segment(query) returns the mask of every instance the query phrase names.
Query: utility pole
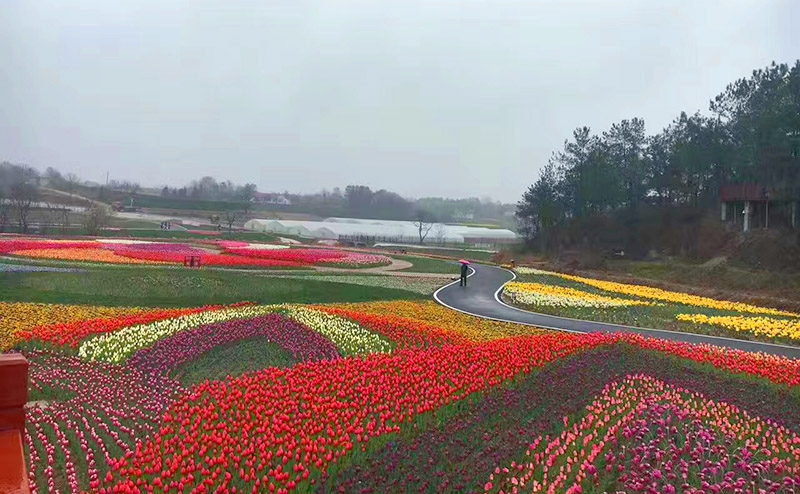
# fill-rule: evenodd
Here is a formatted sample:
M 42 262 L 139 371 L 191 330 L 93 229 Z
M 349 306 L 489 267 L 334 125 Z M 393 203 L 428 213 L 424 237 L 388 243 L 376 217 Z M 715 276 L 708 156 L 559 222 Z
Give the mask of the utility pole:
M 106 185 L 105 183 L 107 189 L 108 186 L 109 178 L 109 173 L 107 170 Z

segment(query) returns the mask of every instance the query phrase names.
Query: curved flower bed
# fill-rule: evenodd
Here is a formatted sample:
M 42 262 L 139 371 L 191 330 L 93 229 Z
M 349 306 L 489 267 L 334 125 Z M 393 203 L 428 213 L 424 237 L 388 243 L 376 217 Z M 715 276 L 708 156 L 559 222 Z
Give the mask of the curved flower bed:
M 227 248 L 226 252 L 242 256 L 264 259 L 287 261 L 310 265 L 323 265 L 327 264 L 341 266 L 366 266 L 391 264 L 391 259 L 386 256 L 353 252 L 342 250 L 307 248 L 280 249 L 242 248 Z
M 619 298 L 608 297 L 565 287 L 535 283 L 510 282 L 504 288 L 504 294 L 508 295 L 514 302 L 526 305 L 560 307 L 609 308 L 654 305 L 650 302 Z
M 32 362 L 27 449 L 35 492 L 238 491 L 406 491 L 471 492 L 482 490 L 511 492 L 584 490 L 665 491 L 676 482 L 686 492 L 736 489 L 738 477 L 761 471 L 758 486 L 769 492 L 779 483 L 788 491 L 800 467 L 800 360 L 652 339 L 630 334 L 561 334 L 476 319 L 427 302 L 381 302 L 312 307 L 296 305 L 224 307 L 137 312 L 62 321 L 70 336 L 59 337 L 56 325 L 29 325 L 27 331 L 51 342 L 50 352 L 25 352 Z M 232 355 L 215 349 L 242 340 L 257 345 L 259 336 L 302 363 L 289 368 L 270 367 L 235 378 L 199 372 L 201 384 L 185 389 L 164 374 Z M 77 341 L 82 359 L 57 353 L 56 345 L 73 348 Z M 682 460 L 691 466 L 684 481 Z
M 130 367 L 86 362 L 74 357 L 45 353 L 32 352 L 26 355 L 30 363 L 29 377 L 31 405 L 26 410 L 26 448 L 29 453 L 29 483 L 33 494 L 40 492 L 70 492 L 75 493 L 98 488 L 102 479 L 101 474 L 107 472 L 117 461 L 117 457 L 132 453 L 140 442 L 154 436 L 160 427 L 162 415 L 182 389 L 176 381 L 143 373 Z
M 276 306 L 245 306 L 233 308 L 200 312 L 184 315 L 176 318 L 161 320 L 147 324 L 126 327 L 114 332 L 100 335 L 83 342 L 79 348 L 78 355 L 84 359 L 114 363 L 118 363 L 126 361 L 137 351 L 152 345 L 161 339 L 199 326 L 237 319 L 251 318 L 275 312 Z
M 271 268 L 276 267 L 280 268 L 289 267 L 301 267 L 302 264 L 290 261 L 250 258 L 242 256 L 211 253 L 197 249 L 185 248 L 184 250 L 176 249 L 157 250 L 153 249 L 144 250 L 132 249 L 120 250 L 120 254 L 127 258 L 153 262 L 179 264 L 183 263 L 186 256 L 200 256 L 201 264 L 205 266 L 243 266 Z
M 385 339 L 353 322 L 329 313 L 300 306 L 284 306 L 288 316 L 325 336 L 336 346 L 343 355 L 348 356 L 390 352 L 393 346 Z
M 80 305 L 68 305 L 18 302 L 0 302 L 0 352 L 10 349 L 20 341 L 27 338 L 28 333 L 38 327 L 56 324 L 73 324 L 90 319 L 99 318 L 106 318 L 115 319 L 122 318 L 142 312 L 143 308 L 123 308 Z
M 625 342 L 645 349 L 658 351 L 673 355 L 700 363 L 709 364 L 722 370 L 736 374 L 741 373 L 764 378 L 774 383 L 795 386 L 800 385 L 800 359 L 793 359 L 764 354 L 724 348 L 705 344 L 697 345 L 652 338 L 630 333 L 603 335 L 607 343 Z
M 155 345 L 136 352 L 130 360 L 130 365 L 144 371 L 160 374 L 165 374 L 185 363 L 218 346 L 232 342 L 255 337 L 263 337 L 289 351 L 297 361 L 333 360 L 340 356 L 333 343 L 316 332 L 280 314 L 269 314 L 250 319 L 235 320 L 201 326 L 193 329 L 181 332 L 159 341 Z
M 609 385 L 592 402 L 584 416 L 575 421 L 564 418 L 564 431 L 556 438 L 540 436 L 533 441 L 523 461 L 495 471 L 485 486 L 487 492 L 551 491 L 581 493 L 584 485 L 600 484 L 606 476 L 625 488 L 625 492 L 677 492 L 676 485 L 684 492 L 732 492 L 736 489 L 777 492 L 772 488 L 800 486 L 800 436 L 768 420 L 754 417 L 732 405 L 711 401 L 702 396 L 645 375 L 634 375 Z M 693 488 L 689 481 L 702 487 Z
M 322 311 L 352 320 L 374 332 L 387 338 L 401 347 L 410 347 L 419 346 L 423 347 L 436 346 L 441 346 L 449 344 L 465 344 L 470 343 L 468 339 L 459 334 L 449 333 L 437 327 L 397 316 L 368 314 L 362 312 L 334 307 L 318 307 Z
M 20 238 L 5 238 L 0 240 L 0 253 L 4 254 L 19 251 L 37 249 L 73 249 L 96 248 L 97 244 L 91 241 L 70 241 L 48 240 Z
M 201 244 L 210 245 L 222 248 L 237 248 L 246 247 L 251 244 L 247 242 L 231 240 L 198 240 L 197 243 Z
M 152 260 L 144 260 L 118 254 L 111 250 L 100 248 L 42 248 L 38 249 L 16 250 L 11 253 L 18 256 L 39 259 L 46 259 L 68 261 L 85 261 L 102 263 L 123 264 L 154 264 L 164 261 Z
M 560 434 L 564 417 L 584 416 L 587 405 L 603 392 L 607 384 L 629 374 L 645 373 L 670 384 L 704 394 L 705 400 L 726 401 L 753 415 L 768 417 L 785 427 L 800 431 L 800 408 L 788 389 L 761 384 L 742 385 L 742 379 L 656 352 L 642 351 L 628 345 L 613 345 L 573 355 L 500 387 L 488 391 L 479 398 L 443 411 L 442 418 L 426 428 L 418 427 L 414 434 L 402 434 L 366 457 L 359 457 L 328 474 L 318 492 L 478 492 L 484 490 L 488 475 L 499 465 L 507 467 L 513 459 L 519 462 L 535 437 Z M 601 489 L 584 487 L 585 491 L 617 492 L 629 490 L 604 481 Z M 521 492 L 532 491 L 518 487 Z
M 446 333 L 474 342 L 484 342 L 504 338 L 518 336 L 526 336 L 548 333 L 533 327 L 478 318 L 461 313 L 455 312 L 432 301 L 421 302 L 399 301 L 338 304 L 334 307 L 367 314 L 374 314 L 398 317 L 422 323 L 427 327 L 435 327 Z
M 39 342 L 68 347 L 77 348 L 82 341 L 93 335 L 109 333 L 126 327 L 151 323 L 157 321 L 175 318 L 186 315 L 220 309 L 224 306 L 205 306 L 200 308 L 182 309 L 159 309 L 151 310 L 135 308 L 129 309 L 136 312 L 129 315 L 94 319 L 64 323 L 48 324 L 21 331 L 18 336 L 21 340 L 34 343 Z
M 800 317 L 800 315 L 790 312 L 777 309 L 761 307 L 743 303 L 720 300 L 694 295 L 670 291 L 643 285 L 637 285 L 614 282 L 528 268 L 516 268 L 520 274 L 528 274 L 554 276 L 580 283 L 610 292 L 618 293 L 636 297 L 694 306 L 737 312 L 795 317 Z
M 222 254 L 198 248 L 186 243 L 177 243 L 120 239 L 99 239 L 95 241 L 64 241 L 45 239 L 14 238 L 10 239 L 0 239 L 0 254 L 4 253 L 31 258 L 123 264 L 182 264 L 187 256 L 200 256 L 202 265 L 207 266 L 296 267 L 318 265 L 328 265 L 340 267 L 365 267 L 391 264 L 391 259 L 383 255 L 367 254 L 342 250 L 309 248 L 291 248 L 285 245 L 251 243 L 235 241 L 202 241 L 198 243 L 223 248 Z
M 164 417 L 165 423 L 158 435 L 130 457 L 117 463 L 108 478 L 110 487 L 121 490 L 145 488 L 189 490 L 206 481 L 208 489 L 287 490 L 307 491 L 329 465 L 355 448 L 361 449 L 372 438 L 398 432 L 401 425 L 444 405 L 461 400 L 473 393 L 495 386 L 517 375 L 584 348 L 582 338 L 559 335 L 500 340 L 481 345 L 451 346 L 426 350 L 404 350 L 394 354 L 373 354 L 362 359 L 353 358 L 302 365 L 289 370 L 270 369 L 224 382 L 201 384 L 179 400 Z M 181 425 L 197 422 L 206 426 L 188 429 Z M 226 458 L 229 463 L 225 467 L 214 458 Z
M 800 319 L 782 319 L 763 317 L 725 316 L 710 316 L 702 314 L 679 314 L 675 317 L 680 321 L 711 325 L 720 327 L 737 332 L 744 332 L 759 336 L 783 338 L 795 340 L 800 340 Z

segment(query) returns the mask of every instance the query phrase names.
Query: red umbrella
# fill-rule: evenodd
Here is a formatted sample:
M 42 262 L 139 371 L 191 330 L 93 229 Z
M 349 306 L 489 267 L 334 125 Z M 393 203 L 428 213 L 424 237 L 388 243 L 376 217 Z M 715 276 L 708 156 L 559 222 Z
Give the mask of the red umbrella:
M 470 261 L 463 259 L 462 259 L 458 261 L 461 263 L 464 264 L 470 264 Z

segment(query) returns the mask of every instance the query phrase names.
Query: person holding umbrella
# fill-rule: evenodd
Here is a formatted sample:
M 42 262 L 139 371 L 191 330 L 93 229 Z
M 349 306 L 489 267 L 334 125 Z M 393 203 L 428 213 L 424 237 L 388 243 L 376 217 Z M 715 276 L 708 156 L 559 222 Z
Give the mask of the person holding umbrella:
M 460 282 L 460 286 L 467 286 L 467 281 L 469 266 L 470 262 L 466 260 L 462 259 L 459 262 L 461 263 Z

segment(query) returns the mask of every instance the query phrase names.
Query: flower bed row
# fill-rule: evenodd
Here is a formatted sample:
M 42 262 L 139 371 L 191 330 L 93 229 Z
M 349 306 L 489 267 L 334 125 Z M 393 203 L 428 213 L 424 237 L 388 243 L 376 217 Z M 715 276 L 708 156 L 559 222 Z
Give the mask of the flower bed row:
M 290 305 L 288 306 L 281 306 L 289 317 L 319 333 L 330 340 L 337 348 L 342 355 L 349 356 L 391 352 L 392 344 L 384 338 L 353 322 L 330 313 L 301 306 Z
M 799 314 L 772 308 L 760 307 L 743 303 L 720 300 L 694 295 L 670 291 L 642 285 L 627 284 L 540 270 L 531 268 L 520 267 L 515 270 L 521 274 L 548 276 L 554 276 L 579 283 L 610 292 L 648 299 L 686 305 L 690 305 L 728 311 L 779 316 L 800 317 Z
M 299 264 L 312 265 L 329 264 L 351 266 L 365 266 L 391 264 L 391 259 L 386 256 L 353 252 L 342 250 L 306 248 L 271 250 L 248 248 L 227 248 L 225 252 L 247 257 L 294 262 Z
M 30 331 L 38 327 L 56 324 L 68 324 L 89 319 L 100 318 L 119 318 L 137 314 L 145 310 L 140 308 L 123 308 L 80 305 L 69 305 L 19 302 L 0 302 L 0 351 L 8 350 L 18 343 Z
M 176 249 L 159 250 L 155 249 L 120 249 L 116 251 L 126 258 L 144 262 L 180 264 L 184 262 L 186 256 L 196 256 L 201 258 L 201 264 L 207 266 L 251 267 L 274 268 L 299 267 L 304 266 L 296 262 L 271 259 L 262 259 L 233 255 L 212 253 L 202 250 L 189 248 L 184 250 Z
M 523 460 L 504 468 L 497 468 L 485 486 L 486 492 L 552 492 L 581 493 L 584 486 L 616 484 L 616 489 L 628 492 L 655 492 L 676 493 L 678 485 L 682 492 L 733 492 L 737 489 L 755 492 L 774 492 L 778 489 L 800 487 L 800 435 L 770 421 L 751 416 L 733 405 L 711 401 L 702 395 L 670 385 L 646 375 L 634 375 L 608 385 L 587 407 L 587 413 L 576 420 L 564 419 L 564 430 L 558 437 L 540 436 L 534 439 Z
M 541 334 L 546 332 L 532 327 L 509 323 L 499 322 L 475 317 L 453 311 L 432 301 L 419 302 L 401 301 L 382 301 L 378 302 L 338 304 L 334 307 L 360 313 L 398 317 L 420 323 L 425 327 L 435 327 L 446 333 L 458 336 L 472 342 L 484 342 L 508 337 Z
M 200 327 L 235 320 L 245 320 L 255 318 L 276 312 L 282 312 L 294 320 L 317 332 L 332 342 L 342 355 L 362 355 L 371 353 L 391 351 L 393 346 L 389 341 L 351 321 L 325 312 L 295 305 L 272 305 L 264 306 L 246 305 L 244 306 L 191 311 L 172 318 L 154 320 L 150 322 L 121 327 L 117 326 L 115 330 L 108 332 L 94 331 L 94 337 L 84 341 L 79 346 L 78 355 L 85 359 L 116 363 L 124 362 L 131 358 L 136 352 L 149 347 L 166 338 Z M 108 327 L 100 323 L 102 330 Z
M 10 254 L 28 258 L 67 261 L 84 261 L 100 263 L 123 264 L 155 264 L 162 261 L 144 260 L 122 255 L 108 249 L 94 247 L 96 248 L 46 248 L 19 250 L 15 250 Z
M 645 348 L 653 348 L 652 340 L 621 335 L 551 335 L 501 339 L 486 343 L 401 350 L 393 354 L 373 354 L 365 358 L 308 364 L 288 370 L 270 369 L 221 383 L 204 383 L 178 401 L 165 417 L 166 423 L 158 435 L 131 458 L 119 462 L 109 478 L 116 490 L 156 488 L 190 490 L 206 482 L 209 489 L 304 491 L 324 480 L 324 473 L 332 462 L 348 457 L 353 449 L 366 451 L 370 439 L 393 434 L 444 406 L 457 403 L 475 393 L 485 391 L 551 362 L 588 349 L 624 341 Z M 762 367 L 776 362 L 753 360 L 750 353 L 720 351 L 729 359 L 740 360 L 741 366 L 726 366 L 727 360 L 708 359 L 692 345 L 676 344 L 664 348 L 675 355 L 685 351 L 699 361 L 709 361 L 722 368 L 736 370 L 748 365 Z M 548 481 L 561 487 L 572 478 L 556 469 Z M 203 423 L 207 426 L 189 431 L 180 424 Z M 774 452 L 785 457 L 795 451 L 780 447 Z M 776 359 L 794 367 L 796 378 L 798 363 L 786 359 Z M 573 450 L 565 450 L 566 458 L 572 458 Z M 784 430 L 767 421 L 772 430 Z M 611 415 L 602 422 L 607 425 L 613 421 Z M 145 470 L 156 474 L 144 475 Z
M 319 333 L 280 314 L 270 314 L 249 319 L 240 319 L 205 325 L 181 332 L 161 340 L 151 347 L 135 352 L 129 364 L 141 370 L 157 374 L 166 374 L 218 346 L 233 342 L 255 337 L 260 337 L 277 344 L 290 352 L 294 359 L 300 362 L 337 359 L 340 355 L 335 345 Z
M 19 339 L 33 344 L 40 343 L 77 348 L 83 340 L 91 336 L 113 332 L 126 327 L 141 325 L 191 314 L 221 309 L 224 306 L 204 306 L 204 307 L 184 309 L 131 309 L 138 311 L 131 314 L 122 314 L 111 317 L 104 317 L 86 320 L 79 320 L 66 323 L 48 324 L 21 331 L 17 335 Z
M 614 345 L 577 354 L 549 365 L 508 385 L 494 389 L 466 403 L 444 409 L 442 419 L 420 423 L 416 434 L 402 434 L 368 456 L 358 458 L 344 467 L 329 472 L 320 491 L 339 492 L 477 492 L 484 489 L 488 473 L 522 458 L 533 440 L 548 433 L 558 435 L 563 427 L 563 417 L 583 416 L 586 408 L 607 384 L 627 374 L 645 373 L 670 384 L 704 394 L 706 400 L 725 401 L 754 416 L 769 417 L 773 422 L 800 433 L 800 402 L 788 389 L 750 381 L 746 384 L 737 376 L 656 352 L 646 351 L 627 345 Z M 604 482 L 605 489 L 610 492 L 626 490 L 620 486 L 613 490 Z
M 132 367 L 85 362 L 75 357 L 50 353 L 30 352 L 26 354 L 30 364 L 29 378 L 31 403 L 27 409 L 25 442 L 28 455 L 29 481 L 32 493 L 63 492 L 78 493 L 97 488 L 104 476 L 119 457 L 132 454 L 138 444 L 157 433 L 161 425 L 161 418 L 168 407 L 183 390 L 174 380 L 140 372 Z
M 800 319 L 780 319 L 764 317 L 724 316 L 710 316 L 702 314 L 679 314 L 675 317 L 680 321 L 698 324 L 706 324 L 720 327 L 737 332 L 744 332 L 752 334 L 756 336 L 764 336 L 772 338 L 782 338 L 794 340 L 800 340 Z
M 262 306 L 249 305 L 239 307 L 229 308 L 191 313 L 174 318 L 159 320 L 150 323 L 124 327 L 116 331 L 96 336 L 81 343 L 77 354 L 87 360 L 117 363 L 125 362 L 137 351 L 151 346 L 160 340 L 184 331 L 204 325 L 218 323 L 230 320 L 252 318 L 275 312 L 275 306 Z
M 534 283 L 511 282 L 504 286 L 504 294 L 508 295 L 514 302 L 525 305 L 557 307 L 610 308 L 653 305 L 652 302 L 603 296 L 571 288 L 553 285 Z
M 0 241 L 0 254 L 7 254 L 16 251 L 20 251 L 36 249 L 88 249 L 97 248 L 98 244 L 92 241 L 67 241 L 47 239 L 48 240 L 39 239 L 17 238 L 2 238 Z
M 342 267 L 356 267 L 377 266 L 391 263 L 391 259 L 385 256 L 330 249 L 304 248 L 290 248 L 284 245 L 259 244 L 231 241 L 205 241 L 204 245 L 211 245 L 223 249 L 223 253 L 210 252 L 185 243 L 130 241 L 109 242 L 102 239 L 95 241 L 64 241 L 45 239 L 14 238 L 0 240 L 0 252 L 29 258 L 123 264 L 182 264 L 186 256 L 201 256 L 203 265 L 212 266 L 295 267 L 318 265 L 332 265 Z
M 159 433 L 131 458 L 120 460 L 107 480 L 119 490 L 142 488 L 190 490 L 205 482 L 207 489 L 307 490 L 330 464 L 355 448 L 363 448 L 370 439 L 399 431 L 402 424 L 412 421 L 418 416 L 504 382 L 513 377 L 585 348 L 584 339 L 558 335 L 493 341 L 482 345 L 448 346 L 423 350 L 403 350 L 393 354 L 372 354 L 365 358 L 302 365 L 289 370 L 270 369 L 221 383 L 201 384 L 178 401 L 165 416 L 165 425 Z M 181 424 L 201 423 L 205 426 L 188 429 Z
M 423 347 L 436 346 L 441 346 L 449 344 L 466 344 L 471 342 L 461 334 L 448 332 L 438 327 L 405 318 L 392 315 L 382 315 L 365 313 L 332 306 L 334 307 L 319 307 L 322 311 L 345 318 L 350 319 L 373 332 L 383 336 L 402 348 L 419 346 Z
M 435 435 L 445 444 L 425 446 L 421 461 L 436 457 L 438 464 L 410 470 L 416 460 L 392 450 L 376 458 L 376 465 L 408 467 L 408 480 L 392 484 L 399 490 L 472 490 L 484 486 L 496 464 L 500 466 L 489 488 L 511 492 L 525 475 L 509 462 L 523 457 L 529 443 L 549 427 L 591 403 L 607 381 L 630 372 L 651 372 L 667 386 L 695 386 L 673 362 L 663 365 L 612 352 L 618 343 L 711 365 L 728 374 L 745 373 L 791 387 L 800 385 L 800 361 L 745 352 L 652 339 L 626 334 L 557 335 L 453 313 L 429 303 L 382 302 L 316 307 L 291 305 L 212 308 L 166 320 L 134 325 L 91 337 L 79 346 L 85 357 L 126 362 L 123 366 L 40 352 L 28 353 L 37 362 L 31 400 L 42 400 L 29 427 L 28 449 L 40 490 L 76 492 L 100 487 L 119 490 L 187 490 L 197 489 L 302 491 L 321 488 L 331 463 L 354 459 L 353 450 L 373 451 L 400 432 L 422 431 L 433 415 L 479 435 L 460 444 L 459 429 L 443 429 Z M 303 363 L 291 369 L 272 368 L 223 381 L 210 381 L 185 391 L 163 375 L 221 344 L 261 336 L 281 346 Z M 731 385 L 709 379 L 696 403 L 716 403 L 727 396 L 725 389 L 739 389 L 731 399 L 740 409 L 729 418 L 735 425 L 745 410 L 780 419 L 782 425 L 765 420 L 771 437 L 800 423 L 791 396 L 786 401 L 777 393 L 750 397 L 742 379 Z M 547 478 L 557 492 L 579 482 L 611 484 L 617 480 L 602 478 L 604 463 L 595 464 L 599 475 L 578 478 L 579 464 L 563 479 L 554 469 Z M 359 475 L 342 475 L 335 487 L 351 491 L 369 487 L 370 483 L 358 484 Z M 571 355 L 588 364 L 559 371 L 545 366 Z M 566 450 L 552 461 L 567 463 L 574 453 Z M 634 490 L 641 477 L 629 484 L 623 479 L 619 489 Z M 610 359 L 622 365 L 605 368 L 600 364 Z M 599 348 L 600 358 L 582 353 Z M 529 373 L 542 368 L 542 381 Z M 632 441 L 627 448 L 649 447 Z M 673 384 L 669 372 L 683 379 Z M 583 414 L 567 422 L 580 424 Z M 483 435 L 501 430 L 497 437 Z M 774 454 L 786 456 L 779 447 Z

